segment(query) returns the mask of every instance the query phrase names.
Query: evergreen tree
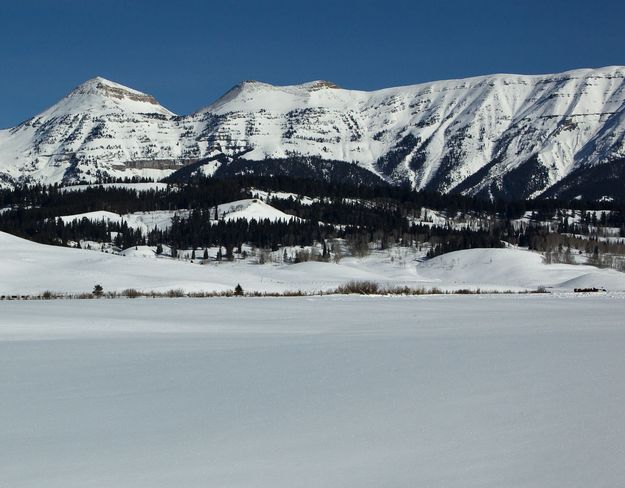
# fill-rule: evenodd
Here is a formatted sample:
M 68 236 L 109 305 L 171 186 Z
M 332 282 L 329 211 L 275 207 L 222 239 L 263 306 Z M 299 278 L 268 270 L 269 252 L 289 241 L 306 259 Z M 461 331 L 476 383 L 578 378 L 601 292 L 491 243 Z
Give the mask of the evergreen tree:
M 101 298 L 99 297 L 103 296 L 103 288 L 100 284 L 96 284 L 93 289 L 92 294 L 97 298 Z

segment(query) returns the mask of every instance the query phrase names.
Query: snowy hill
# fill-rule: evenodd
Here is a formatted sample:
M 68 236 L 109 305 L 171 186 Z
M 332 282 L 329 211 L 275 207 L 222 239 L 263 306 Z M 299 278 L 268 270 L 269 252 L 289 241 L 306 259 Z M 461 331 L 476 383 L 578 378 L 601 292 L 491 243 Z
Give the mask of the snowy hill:
M 239 282 L 247 291 L 265 291 L 276 292 L 294 290 L 315 291 L 331 289 L 350 280 L 370 280 L 393 283 L 417 283 L 414 273 L 404 272 L 398 276 L 397 270 L 384 264 L 345 266 L 326 263 L 310 262 L 292 265 L 269 265 L 263 266 L 249 262 L 239 262 L 203 265 L 156 256 L 146 247 L 131 248 L 121 256 L 95 251 L 44 245 L 25 240 L 0 231 L 0 247 L 3 251 L 0 257 L 0 295 L 27 294 L 37 294 L 47 290 L 76 293 L 90 291 L 97 282 L 109 291 L 129 289 L 165 291 L 173 289 L 182 289 L 186 291 L 213 291 L 232 290 Z
M 231 290 L 239 282 L 246 291 L 264 291 L 275 292 L 301 290 L 310 292 L 333 289 L 351 280 L 371 280 L 384 286 L 437 287 L 452 290 L 462 288 L 489 290 L 531 290 L 541 286 L 565 290 L 588 286 L 604 287 L 611 291 L 625 291 L 625 274 L 613 270 L 599 269 L 589 266 L 563 265 L 544 265 L 540 255 L 527 251 L 494 249 L 478 249 L 454 252 L 420 263 L 407 259 L 391 259 L 392 251 L 374 253 L 365 258 L 343 258 L 340 263 L 308 262 L 297 264 L 274 264 L 260 265 L 250 261 L 223 262 L 204 265 L 155 256 L 153 249 L 143 246 L 129 249 L 122 256 L 93 251 L 43 245 L 0 232 L 0 276 L 0 295 L 37 294 L 46 290 L 77 293 L 91 291 L 97 282 L 109 291 L 133 288 L 146 291 L 180 289 L 187 291 L 214 291 Z
M 600 269 L 592 266 L 559 264 L 545 265 L 541 256 L 535 252 L 511 249 L 470 249 L 441 255 L 418 265 L 417 270 L 420 276 L 429 280 L 438 280 L 447 286 L 452 284 L 476 286 L 483 284 L 487 287 L 497 284 L 503 287 L 514 287 L 523 286 L 529 288 L 548 287 L 568 289 L 594 287 L 615 290 L 625 290 L 625 274 L 614 270 Z
M 241 83 L 208 107 L 188 116 L 176 117 L 150 96 L 100 78 L 89 80 L 48 110 L 14 128 L 0 131 L 0 172 L 5 182 L 32 180 L 52 182 L 97 179 L 98 175 L 162 177 L 184 166 L 211 158 L 208 174 L 226 170 L 233 160 L 244 161 L 246 166 L 238 171 L 255 171 L 268 158 L 303 158 L 315 171 L 315 162 L 305 158 L 351 163 L 389 182 L 409 182 L 413 187 L 491 196 L 523 197 L 534 196 L 618 196 L 625 168 L 625 67 L 618 66 L 545 75 L 496 75 L 428 83 L 369 92 L 340 89 L 332 83 L 321 81 L 282 87 L 251 81 Z M 220 154 L 225 158 L 219 163 L 213 159 Z
M 269 205 L 258 199 L 247 199 L 220 205 L 218 207 L 219 218 L 223 218 L 225 221 L 248 220 L 254 220 L 259 221 L 264 220 L 268 220 L 272 222 L 283 220 L 283 221 L 302 220 L 298 218 L 287 214 Z

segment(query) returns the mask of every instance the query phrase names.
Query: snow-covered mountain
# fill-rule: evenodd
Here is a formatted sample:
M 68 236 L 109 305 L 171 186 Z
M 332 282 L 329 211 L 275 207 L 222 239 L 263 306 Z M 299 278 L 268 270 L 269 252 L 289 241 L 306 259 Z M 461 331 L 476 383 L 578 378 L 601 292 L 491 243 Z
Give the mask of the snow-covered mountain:
M 369 92 L 345 90 L 325 81 L 280 87 L 254 81 L 242 82 L 208 107 L 186 116 L 175 116 L 152 97 L 101 78 L 86 81 L 50 109 L 12 129 L 0 131 L 0 175 L 6 183 L 25 181 L 92 181 L 104 174 L 119 177 L 138 175 L 155 177 L 164 176 L 182 167 L 200 169 L 205 173 L 263 171 L 271 161 L 270 171 L 288 171 L 289 165 L 276 165 L 276 160 L 295 162 L 330 179 L 339 166 L 355 168 L 394 183 L 409 183 L 415 188 L 489 196 L 523 197 L 534 196 L 598 197 L 619 195 L 625 176 L 625 67 L 608 67 L 545 75 L 496 75 L 421 84 Z
M 42 113 L 11 129 L 0 131 L 0 168 L 4 181 L 42 181 L 46 182 L 95 181 L 102 175 L 162 177 L 164 169 L 169 168 L 182 158 L 182 152 L 179 147 L 180 136 L 175 129 L 175 115 L 160 105 L 153 97 L 101 78 L 94 78 L 80 85 L 59 102 Z

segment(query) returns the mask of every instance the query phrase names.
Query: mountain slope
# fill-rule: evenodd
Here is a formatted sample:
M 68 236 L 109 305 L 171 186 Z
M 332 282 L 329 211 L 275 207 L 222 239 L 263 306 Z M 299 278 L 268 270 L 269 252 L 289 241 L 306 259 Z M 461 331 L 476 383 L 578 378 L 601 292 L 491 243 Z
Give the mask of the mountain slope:
M 0 170 L 6 182 L 29 180 L 62 181 L 93 180 L 100 176 L 165 175 L 181 167 L 209 162 L 205 175 L 226 170 L 235 161 L 245 171 L 267 171 L 265 161 L 293 161 L 321 174 L 317 160 L 351 163 L 391 183 L 408 183 L 415 188 L 493 197 L 516 198 L 586 194 L 585 179 L 574 176 L 591 171 L 594 176 L 593 196 L 615 172 L 599 169 L 625 157 L 625 67 L 608 67 L 545 75 L 496 75 L 421 84 L 369 92 L 341 89 L 327 81 L 280 87 L 254 81 L 242 82 L 211 105 L 188 116 L 177 117 L 159 105 L 152 97 L 99 78 L 86 82 L 52 108 L 17 127 L 0 132 Z M 607 188 L 608 197 L 620 192 Z
M 392 182 L 410 182 L 413 187 L 494 196 L 524 197 L 537 195 L 572 172 L 612 161 L 624 155 L 625 67 L 611 67 L 595 70 L 580 70 L 554 75 L 535 76 L 497 75 L 439 82 L 368 92 L 342 90 L 324 82 L 288 87 L 278 87 L 256 82 L 244 82 L 201 113 L 214 125 L 226 150 L 233 151 L 245 147 L 251 149 L 244 158 L 262 160 L 268 157 L 321 156 L 327 159 L 353 161 Z

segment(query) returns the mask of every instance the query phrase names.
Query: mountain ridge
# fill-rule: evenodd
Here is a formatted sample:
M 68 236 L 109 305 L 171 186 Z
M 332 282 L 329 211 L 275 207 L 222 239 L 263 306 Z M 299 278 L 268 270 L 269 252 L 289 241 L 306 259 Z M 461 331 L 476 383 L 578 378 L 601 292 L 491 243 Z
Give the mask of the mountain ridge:
M 230 160 L 244 158 L 248 169 L 269 159 L 320 159 L 353 163 L 388 182 L 443 192 L 458 192 L 490 198 L 514 198 L 541 197 L 565 179 L 576 184 L 565 186 L 568 195 L 578 190 L 584 197 L 583 180 L 574 175 L 625 158 L 625 66 L 611 66 L 597 69 L 580 69 L 545 75 L 519 75 L 497 74 L 366 91 L 342 89 L 330 82 L 319 80 L 298 85 L 278 86 L 256 81 L 240 82 L 213 103 L 189 115 L 178 116 L 159 104 L 152 96 L 99 77 L 84 82 L 51 108 L 13 128 L 0 131 L 0 179 L 7 185 L 38 181 L 52 182 L 93 181 L 104 176 L 120 177 L 129 176 L 164 177 L 192 163 L 200 164 L 221 155 Z M 223 158 L 203 173 L 210 175 L 226 164 Z

